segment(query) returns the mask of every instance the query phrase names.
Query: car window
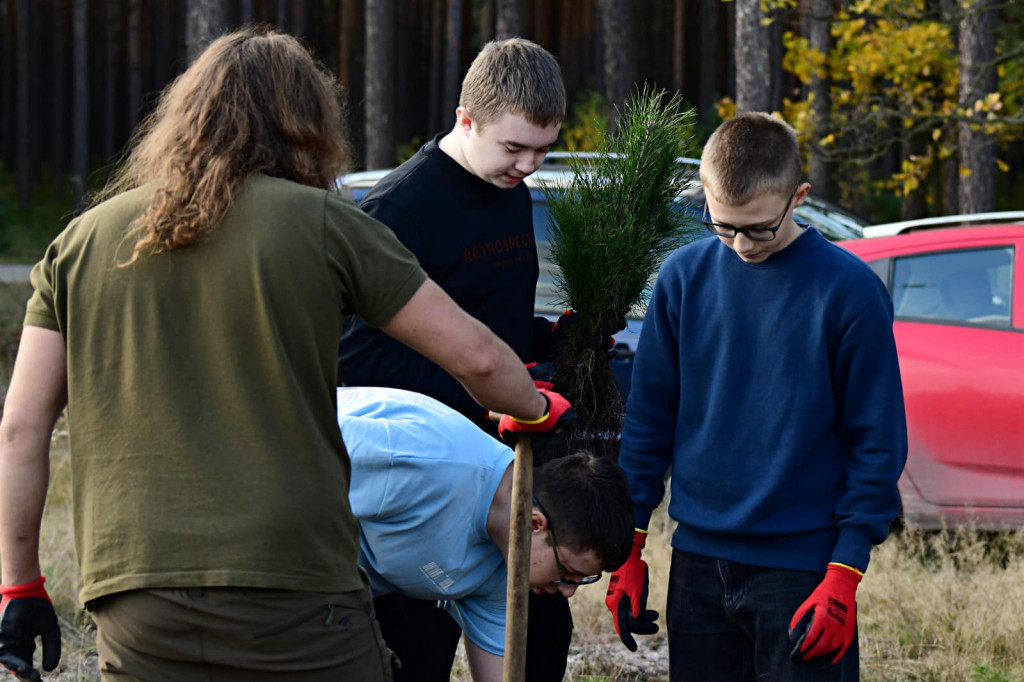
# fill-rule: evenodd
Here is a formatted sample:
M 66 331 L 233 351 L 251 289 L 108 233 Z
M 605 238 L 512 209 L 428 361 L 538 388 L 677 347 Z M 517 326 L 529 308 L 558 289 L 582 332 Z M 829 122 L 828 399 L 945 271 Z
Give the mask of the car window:
M 1010 327 L 1010 298 L 1013 251 L 1010 247 L 996 248 L 947 252 L 911 256 L 894 259 L 892 294 L 896 317 L 937 320 L 987 326 Z
M 867 263 L 869 266 L 888 288 L 891 262 L 890 258 L 884 258 L 871 261 Z

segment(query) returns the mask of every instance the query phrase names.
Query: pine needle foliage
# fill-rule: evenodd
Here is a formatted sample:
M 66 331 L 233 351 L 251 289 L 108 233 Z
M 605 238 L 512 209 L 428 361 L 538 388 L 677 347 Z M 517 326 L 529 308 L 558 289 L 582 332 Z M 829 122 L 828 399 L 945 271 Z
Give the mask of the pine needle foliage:
M 556 360 L 556 385 L 573 402 L 579 417 L 577 436 L 591 433 L 616 437 L 622 425 L 622 401 L 604 353 L 599 349 L 600 341 L 622 328 L 622 321 L 630 312 L 637 312 L 664 257 L 694 235 L 700 225 L 674 204 L 679 195 L 694 184 L 696 171 L 681 159 L 695 149 L 696 112 L 684 108 L 681 97 L 642 88 L 629 99 L 619 113 L 617 132 L 603 137 L 596 157 L 572 157 L 569 163 L 574 175 L 566 187 L 544 187 L 551 216 L 551 254 L 558 271 L 554 281 L 564 304 L 578 313 Z

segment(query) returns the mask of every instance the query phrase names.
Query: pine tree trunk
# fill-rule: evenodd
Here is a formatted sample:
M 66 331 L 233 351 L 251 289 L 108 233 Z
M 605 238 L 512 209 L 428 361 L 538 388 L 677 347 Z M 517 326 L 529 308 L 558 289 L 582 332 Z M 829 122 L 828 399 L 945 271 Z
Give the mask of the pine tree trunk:
M 995 58 L 995 29 L 997 18 L 993 0 L 974 0 L 966 10 L 960 24 L 960 106 L 971 113 L 980 122 L 986 113 L 974 111 L 975 103 L 996 90 L 996 75 L 991 63 Z M 962 175 L 959 188 L 960 210 L 965 213 L 992 211 L 996 206 L 995 187 L 996 183 L 995 139 L 971 122 L 960 122 L 959 127 L 959 141 L 961 168 L 967 173 Z
M 813 125 L 811 136 L 809 167 L 809 177 L 813 190 L 817 195 L 827 198 L 832 197 L 831 180 L 831 170 L 825 152 L 818 142 L 830 131 L 832 102 L 831 95 L 831 81 L 827 74 L 823 78 L 816 74 L 811 76 L 808 91 L 812 100 L 811 109 Z M 811 48 L 827 57 L 832 50 L 831 27 L 833 16 L 833 8 L 831 0 L 806 0 L 805 4 L 804 29 Z
M 481 47 L 496 37 L 496 0 L 481 0 L 479 7 L 479 15 L 478 38 Z
M 945 215 L 955 215 L 960 213 L 959 207 L 960 161 L 957 153 L 953 153 L 941 162 L 941 212 Z M 949 27 L 959 27 L 959 0 L 940 0 L 940 11 L 943 22 Z M 942 140 L 944 144 L 958 147 L 958 124 L 954 122 L 948 122 L 943 125 Z M 959 53 L 959 30 L 951 30 L 951 36 L 953 40 L 955 50 Z
M 14 44 L 15 28 L 12 24 L 13 4 L 14 0 L 0 0 L 0 69 L 0 92 L 13 92 L 16 88 Z M 10 168 L 14 167 L 16 163 L 16 151 L 14 143 L 15 135 L 9 132 L 15 130 L 15 113 L 13 103 L 13 98 L 4 97 L 0 102 L 0 146 L 0 162 Z
M 104 4 L 105 18 L 104 34 L 103 85 L 103 121 L 102 152 L 104 159 L 108 162 L 112 160 L 116 150 L 116 101 L 118 89 L 117 48 L 118 39 L 117 0 L 106 0 Z
M 445 43 L 441 110 L 453 112 L 458 105 L 461 79 L 460 64 L 462 21 L 462 8 L 463 0 L 447 0 L 445 23 Z
M 275 14 L 275 23 L 279 31 L 284 32 L 288 31 L 290 27 L 288 25 L 288 10 L 289 0 L 277 0 Z
M 67 105 L 66 90 L 66 50 L 68 43 L 66 39 L 67 30 L 66 3 L 62 0 L 53 0 L 52 6 L 53 18 L 50 49 L 51 47 L 50 100 L 50 131 L 49 135 L 50 157 L 54 199 L 59 202 L 63 199 L 65 187 L 66 163 L 66 128 L 67 124 L 66 109 Z
M 537 1 L 533 2 L 534 10 L 532 13 L 532 39 L 539 44 L 545 46 L 552 46 L 551 13 L 551 4 Z
M 638 79 L 638 74 L 631 3 L 627 0 L 599 0 L 602 22 L 602 37 L 604 53 L 604 68 L 605 96 L 608 107 L 609 132 L 614 132 L 617 126 L 617 107 L 621 107 L 636 86 Z
M 685 80 L 685 43 L 686 29 L 685 0 L 673 0 L 672 56 L 672 89 L 678 92 L 683 92 Z
M 359 5 L 359 0 L 341 0 L 339 10 L 338 43 L 338 74 L 340 82 L 350 93 L 354 86 L 355 58 L 355 46 L 357 42 Z
M 395 165 L 395 152 L 396 148 L 395 131 L 394 85 L 396 76 L 395 59 L 396 8 L 394 0 L 376 0 L 368 4 L 366 14 L 366 94 L 365 117 L 366 169 L 385 168 Z
M 178 32 L 173 30 L 175 16 L 167 2 L 155 2 L 152 6 L 153 15 L 151 28 L 153 45 L 152 49 L 153 67 L 153 78 L 157 88 L 161 88 L 172 79 L 174 59 L 176 52 L 176 39 Z
M 444 87 L 443 83 L 444 71 L 445 8 L 447 0 L 431 0 L 431 11 L 429 91 L 429 113 L 430 119 L 429 134 L 433 135 L 447 127 L 454 115 L 454 109 L 449 109 L 448 104 L 444 99 Z
M 303 2 L 292 2 L 290 7 L 291 11 L 290 14 L 289 33 L 300 38 L 304 38 L 308 36 L 308 29 L 306 11 L 309 3 Z M 367 12 L 377 4 L 377 0 L 372 0 L 367 7 Z
M 736 103 L 738 111 L 771 111 L 771 69 L 770 60 L 765 57 L 771 53 L 770 27 L 763 26 L 761 22 L 767 17 L 762 9 L 760 0 L 735 0 L 736 26 L 734 51 L 736 68 Z
M 697 108 L 701 123 L 706 124 L 712 119 L 716 101 L 721 92 L 718 79 L 719 63 L 719 14 L 721 3 L 717 0 L 699 0 L 699 53 L 702 57 L 696 66 L 698 71 L 697 86 Z
M 81 211 L 84 207 L 86 194 L 88 189 L 89 163 L 89 124 L 90 116 L 88 52 L 88 0 L 73 0 L 73 57 L 72 64 L 74 88 L 72 145 L 73 149 L 71 182 L 76 210 Z
M 186 40 L 186 50 L 189 63 L 195 60 L 210 42 L 221 35 L 227 24 L 227 5 L 226 0 L 186 0 L 185 36 Z
M 515 37 L 522 37 L 525 32 L 525 9 L 523 0 L 496 0 L 497 10 L 495 37 L 500 40 Z
M 16 98 L 16 158 L 17 190 L 20 207 L 24 210 L 29 208 L 31 201 L 31 141 L 32 137 L 31 94 L 31 65 L 30 54 L 31 32 L 31 2 L 27 0 L 20 0 L 15 8 L 17 32 L 16 41 L 16 69 L 17 75 Z
M 779 112 L 783 111 L 786 84 L 785 80 L 786 74 L 782 66 L 784 51 L 782 44 L 783 24 L 776 15 L 771 25 L 765 28 L 768 34 L 770 44 L 769 59 L 770 86 L 769 107 L 768 111 Z
M 901 220 L 911 220 L 926 217 L 928 212 L 926 197 L 926 186 L 923 184 L 908 194 L 904 194 L 901 199 Z M 918 135 L 902 142 L 902 159 L 906 159 L 923 155 L 927 147 L 927 140 Z
M 141 118 L 143 93 L 142 76 L 142 0 L 128 0 L 128 102 L 129 126 L 132 131 L 136 128 Z

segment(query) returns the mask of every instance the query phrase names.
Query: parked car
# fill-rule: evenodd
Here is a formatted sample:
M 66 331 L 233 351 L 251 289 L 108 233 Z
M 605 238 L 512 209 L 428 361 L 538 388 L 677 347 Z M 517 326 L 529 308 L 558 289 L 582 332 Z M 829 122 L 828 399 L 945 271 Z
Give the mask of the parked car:
M 843 242 L 843 246 L 866 261 L 886 284 L 893 298 L 895 317 L 894 330 L 901 366 L 909 434 L 909 458 L 900 486 L 905 518 L 924 529 L 966 523 L 985 529 L 1024 526 L 1024 387 L 1024 272 L 1017 256 L 1024 253 L 1024 223 L 926 229 L 927 221 L 918 221 L 907 234 Z
M 872 225 L 861 228 L 861 236 L 865 238 L 872 238 L 902 234 L 941 227 L 964 226 L 980 223 L 987 223 L 991 224 L 1024 221 L 1024 211 L 1004 211 L 955 215 L 911 220 Z
M 555 268 L 550 259 L 550 215 L 543 187 L 559 188 L 567 186 L 572 176 L 572 171 L 568 164 L 570 152 L 551 152 L 546 157 L 543 166 L 524 180 L 533 200 L 533 221 L 540 266 L 540 272 L 535 303 L 536 313 L 553 319 L 563 312 L 566 306 L 559 298 L 555 285 Z M 860 238 L 866 220 L 819 197 L 810 194 L 803 204 L 793 211 L 797 222 L 815 226 L 824 236 L 834 241 Z M 612 360 L 612 368 L 623 396 L 629 395 L 632 363 L 646 305 L 646 301 L 627 318 L 627 327 L 615 335 L 617 356 Z M 356 203 L 360 202 L 380 179 L 393 169 L 383 169 L 349 174 L 339 178 L 339 183 Z M 703 209 L 704 194 L 698 178 L 695 185 L 677 199 L 677 206 L 699 220 Z M 709 238 L 711 234 L 696 224 L 694 238 Z M 700 163 L 698 159 L 687 158 L 682 160 L 696 169 Z M 584 160 L 595 158 L 594 154 L 575 154 Z

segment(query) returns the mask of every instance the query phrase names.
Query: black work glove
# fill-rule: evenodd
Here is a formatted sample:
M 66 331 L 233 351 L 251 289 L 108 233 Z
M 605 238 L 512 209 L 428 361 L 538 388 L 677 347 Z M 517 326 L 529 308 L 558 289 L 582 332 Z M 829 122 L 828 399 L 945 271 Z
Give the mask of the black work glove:
M 42 668 L 48 672 L 56 668 L 61 658 L 61 633 L 57 617 L 50 599 L 43 585 L 45 577 L 41 576 L 37 580 L 21 585 L 12 586 L 0 585 L 0 663 L 21 680 L 40 680 L 41 676 L 33 666 L 33 656 L 35 649 L 35 639 L 38 635 L 42 641 Z
M 570 308 L 564 312 L 553 324 L 551 330 L 551 339 L 552 357 L 558 359 L 563 346 L 568 343 L 568 336 L 572 327 L 577 321 L 579 314 Z M 594 340 L 594 346 L 610 358 L 615 356 L 613 349 L 615 341 L 613 337 L 609 335 Z M 626 328 L 626 320 L 621 317 L 617 331 Z
M 552 361 L 540 362 L 542 363 L 535 362 L 524 364 L 527 369 L 536 388 L 541 389 L 553 390 L 554 386 L 553 382 L 554 376 L 554 364 Z

